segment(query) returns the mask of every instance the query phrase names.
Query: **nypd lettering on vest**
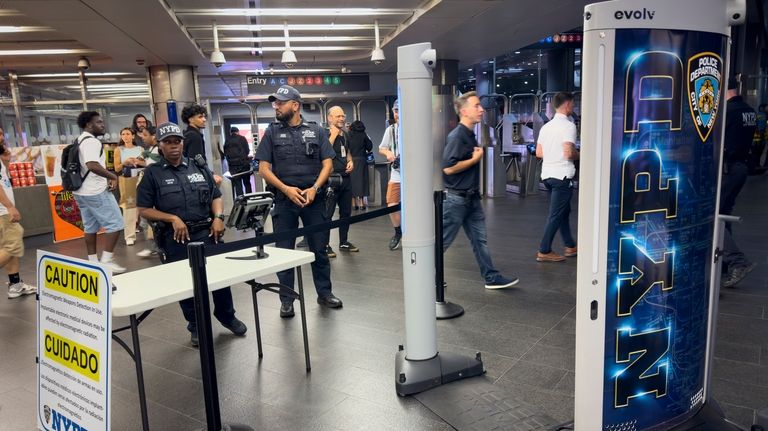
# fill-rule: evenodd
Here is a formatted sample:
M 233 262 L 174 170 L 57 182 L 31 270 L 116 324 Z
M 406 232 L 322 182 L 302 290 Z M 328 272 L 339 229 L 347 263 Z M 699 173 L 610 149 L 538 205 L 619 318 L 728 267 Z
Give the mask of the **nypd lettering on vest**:
M 314 130 L 310 129 L 304 129 L 306 130 L 302 130 L 302 137 L 305 138 L 316 138 L 316 134 Z
M 201 174 L 199 173 L 188 174 L 187 176 L 190 183 L 201 183 L 206 181 L 205 177 Z
M 688 62 L 687 86 L 690 111 L 699 136 L 703 143 L 707 140 L 716 121 L 720 99 L 721 87 L 722 59 L 716 54 L 708 52 L 693 55 Z

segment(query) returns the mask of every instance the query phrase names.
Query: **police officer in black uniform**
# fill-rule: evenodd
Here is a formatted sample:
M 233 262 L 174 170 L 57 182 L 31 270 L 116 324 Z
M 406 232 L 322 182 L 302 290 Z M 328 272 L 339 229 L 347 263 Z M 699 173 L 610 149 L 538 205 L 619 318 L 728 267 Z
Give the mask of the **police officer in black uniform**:
M 723 161 L 723 168 L 721 182 L 720 205 L 720 214 L 732 215 L 736 199 L 746 181 L 748 174 L 748 162 L 753 138 L 757 125 L 757 116 L 755 110 L 744 101 L 739 92 L 739 82 L 732 78 L 728 81 L 727 104 L 725 126 Z M 723 287 L 733 287 L 754 269 L 755 265 L 740 250 L 733 239 L 730 224 L 727 224 L 724 240 L 723 269 L 725 273 L 722 281 Z
M 257 148 L 255 157 L 259 162 L 259 173 L 275 194 L 275 206 L 272 213 L 274 231 L 279 232 L 297 229 L 299 217 L 306 228 L 326 221 L 324 195 L 324 187 L 332 170 L 332 160 L 335 155 L 324 130 L 317 123 L 305 121 L 300 113 L 301 101 L 299 92 L 291 86 L 283 85 L 269 99 L 276 111 L 276 122 L 270 124 L 264 134 L 263 140 Z M 330 308 L 340 308 L 343 302 L 333 295 L 330 277 L 330 264 L 325 250 L 327 231 L 306 236 L 310 249 L 315 255 L 315 261 L 311 264 L 314 283 L 318 296 L 317 303 Z M 281 318 L 294 317 L 293 299 L 281 295 Z M 295 272 L 291 269 L 277 273 L 280 283 L 293 288 Z M 275 243 L 278 247 L 291 249 L 295 248 L 295 238 Z
M 146 169 L 137 192 L 137 204 L 140 216 L 150 221 L 159 222 L 155 237 L 164 263 L 188 259 L 187 242 L 202 241 L 211 245 L 220 241 L 225 229 L 223 219 L 223 205 L 220 191 L 215 185 L 211 173 L 201 158 L 193 160 L 183 156 L 183 135 L 180 128 L 175 123 L 165 123 L 157 127 L 157 138 L 163 158 Z M 236 318 L 231 291 L 229 287 L 213 291 L 214 316 L 228 329 L 237 335 L 243 336 L 248 330 L 244 323 Z M 195 347 L 199 346 L 193 298 L 180 301 L 183 314 L 188 323 L 187 327 L 191 334 L 191 344 Z

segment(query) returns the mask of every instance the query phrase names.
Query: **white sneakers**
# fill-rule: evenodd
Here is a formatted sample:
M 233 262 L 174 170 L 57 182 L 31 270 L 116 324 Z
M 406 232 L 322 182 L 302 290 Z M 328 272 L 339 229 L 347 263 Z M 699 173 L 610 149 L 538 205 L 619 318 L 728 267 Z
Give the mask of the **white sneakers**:
M 99 262 L 103 265 L 109 267 L 112 271 L 113 274 L 120 274 L 126 271 L 126 268 L 121 266 L 115 262 L 111 260 L 109 261 L 105 261 Z
M 37 292 L 37 287 L 35 286 L 29 285 L 23 282 L 22 282 L 12 284 L 8 283 L 8 298 L 16 298 L 25 295 L 33 294 Z
M 157 252 L 147 248 L 144 249 L 136 253 L 136 256 L 140 257 L 145 258 L 155 255 L 157 255 Z

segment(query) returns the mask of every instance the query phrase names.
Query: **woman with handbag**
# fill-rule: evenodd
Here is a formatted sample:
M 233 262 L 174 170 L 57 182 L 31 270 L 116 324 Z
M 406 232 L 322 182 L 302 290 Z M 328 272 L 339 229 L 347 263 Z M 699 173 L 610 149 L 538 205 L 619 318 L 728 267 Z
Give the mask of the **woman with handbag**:
M 373 159 L 372 149 L 373 143 L 365 132 L 365 126 L 362 121 L 356 120 L 350 125 L 348 135 L 348 144 L 353 161 L 354 169 L 350 175 L 354 209 L 367 209 L 367 198 L 369 187 L 368 165 L 373 163 Z
M 145 167 L 145 162 L 140 158 L 144 149 L 134 144 L 135 135 L 131 128 L 127 127 L 121 130 L 120 135 L 120 145 L 115 149 L 114 156 L 114 162 L 115 170 L 118 175 L 118 183 L 120 194 L 120 198 L 119 205 L 123 211 L 124 221 L 125 225 L 124 230 L 124 236 L 126 244 L 130 246 L 134 245 L 136 238 L 136 229 L 138 218 L 138 211 L 136 207 L 136 192 L 139 178 L 138 174 L 141 168 Z

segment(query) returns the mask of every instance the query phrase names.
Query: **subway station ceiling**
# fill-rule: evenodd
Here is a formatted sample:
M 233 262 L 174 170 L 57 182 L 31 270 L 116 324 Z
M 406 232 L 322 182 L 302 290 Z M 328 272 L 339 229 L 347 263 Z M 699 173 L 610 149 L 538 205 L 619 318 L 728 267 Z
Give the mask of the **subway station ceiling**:
M 203 97 L 238 98 L 245 94 L 245 74 L 262 73 L 286 73 L 281 61 L 287 27 L 291 49 L 298 59 L 293 72 L 341 72 L 342 68 L 351 72 L 396 73 L 396 46 L 428 41 L 437 49 L 439 58 L 459 60 L 462 67 L 521 48 L 545 36 L 581 26 L 584 5 L 593 2 L 585 0 L 375 0 L 260 0 L 7 0 L 0 3 L 0 76 L 7 77 L 10 71 L 17 73 L 22 81 L 38 85 L 41 99 L 76 89 L 77 62 L 82 56 L 89 59 L 89 92 L 103 84 L 103 97 L 131 97 L 146 93 L 146 66 L 166 64 L 197 66 Z M 219 46 L 227 60 L 221 68 L 214 67 L 209 60 L 214 44 L 213 27 L 216 22 Z M 370 61 L 372 48 L 376 45 L 374 24 L 378 21 L 380 41 L 387 60 L 377 65 Z

